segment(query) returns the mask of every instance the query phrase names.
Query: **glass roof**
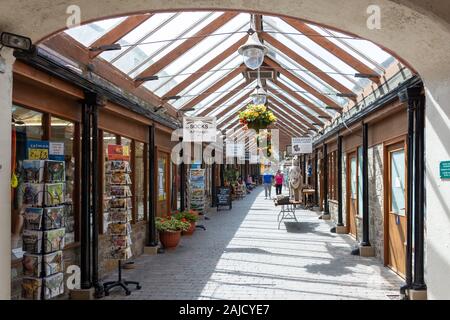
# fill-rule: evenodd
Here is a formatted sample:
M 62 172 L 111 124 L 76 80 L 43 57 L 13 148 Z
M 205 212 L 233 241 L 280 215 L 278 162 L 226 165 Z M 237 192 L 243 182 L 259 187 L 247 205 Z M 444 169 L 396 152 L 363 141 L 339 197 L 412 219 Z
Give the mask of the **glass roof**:
M 190 11 L 149 14 L 146 20 L 137 24 L 135 28 L 117 41 L 121 46 L 120 50 L 102 52 L 96 59 L 103 59 L 134 80 L 160 60 L 158 71 L 154 74 L 158 79 L 143 82 L 142 86 L 162 98 L 168 95 L 175 95 L 177 99 L 167 101 L 178 110 L 184 108 L 188 114 L 197 115 L 204 113 L 214 116 L 225 112 L 218 121 L 223 120 L 241 108 L 248 100 L 236 106 L 235 102 L 252 92 L 256 85 L 254 79 L 248 82 L 246 73 L 228 75 L 243 64 L 242 58 L 236 51 L 225 55 L 226 50 L 245 37 L 250 26 L 251 14 L 241 12 L 233 17 L 225 17 L 226 13 L 215 11 Z M 368 79 L 356 77 L 358 66 L 349 64 L 317 43 L 312 35 L 303 34 L 281 18 L 263 15 L 262 20 L 262 29 L 257 31 L 266 33 L 290 49 L 315 68 L 301 65 L 289 52 L 282 52 L 270 41 L 263 41 L 269 50 L 268 56 L 296 78 L 313 88 L 315 95 L 307 91 L 297 83 L 284 75 L 284 71 L 276 68 L 277 78 L 265 81 L 266 89 L 269 89 L 271 98 L 278 105 L 296 117 L 301 117 L 309 122 L 313 121 L 288 104 L 274 93 L 282 94 L 297 107 L 315 117 L 320 115 L 317 111 L 294 98 L 299 96 L 331 116 L 337 114 L 336 110 L 326 109 L 326 97 L 343 108 L 349 100 L 338 95 L 343 88 L 356 93 L 372 81 Z M 375 73 L 382 75 L 389 63 L 395 61 L 392 56 L 371 42 L 311 24 L 304 24 L 309 27 L 336 46 L 344 51 Z M 101 41 L 97 41 L 110 32 L 121 28 L 126 16 L 92 23 L 65 31 L 70 36 L 87 48 Z M 205 67 L 211 61 L 223 53 L 225 56 L 218 63 Z M 186 51 L 177 50 L 179 44 L 193 42 Z M 336 88 L 329 79 L 333 79 L 343 86 Z M 274 82 L 276 82 L 290 90 L 286 92 Z M 169 61 L 161 60 L 169 55 L 174 58 Z M 209 28 L 207 34 L 201 33 L 205 26 Z M 320 78 L 320 73 L 329 76 Z M 215 85 L 220 80 L 222 85 Z

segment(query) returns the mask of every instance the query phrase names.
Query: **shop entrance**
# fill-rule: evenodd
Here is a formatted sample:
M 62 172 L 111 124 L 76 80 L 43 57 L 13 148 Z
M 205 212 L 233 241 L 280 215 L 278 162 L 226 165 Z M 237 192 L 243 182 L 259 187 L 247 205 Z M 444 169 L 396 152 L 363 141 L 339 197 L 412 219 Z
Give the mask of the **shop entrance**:
M 385 246 L 385 261 L 388 266 L 400 275 L 404 277 L 405 271 L 406 243 L 406 163 L 405 142 L 402 141 L 397 143 L 387 146 L 385 150 L 387 170 L 385 172 L 385 182 L 386 180 L 385 197 L 386 201 L 385 208 L 385 225 L 387 242 Z

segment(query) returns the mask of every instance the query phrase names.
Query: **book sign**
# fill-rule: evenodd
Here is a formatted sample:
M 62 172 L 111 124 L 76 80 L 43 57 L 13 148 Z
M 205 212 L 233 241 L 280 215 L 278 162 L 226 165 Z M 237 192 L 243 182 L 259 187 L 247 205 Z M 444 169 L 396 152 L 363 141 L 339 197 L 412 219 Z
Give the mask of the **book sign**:
M 297 138 L 292 138 L 292 153 L 293 155 L 304 154 L 308 154 L 312 153 L 312 138 L 310 137 L 295 137 Z
M 28 140 L 27 143 L 28 160 L 45 160 L 49 159 L 49 142 L 47 141 L 38 141 Z
M 183 141 L 188 142 L 216 142 L 216 117 L 183 117 Z

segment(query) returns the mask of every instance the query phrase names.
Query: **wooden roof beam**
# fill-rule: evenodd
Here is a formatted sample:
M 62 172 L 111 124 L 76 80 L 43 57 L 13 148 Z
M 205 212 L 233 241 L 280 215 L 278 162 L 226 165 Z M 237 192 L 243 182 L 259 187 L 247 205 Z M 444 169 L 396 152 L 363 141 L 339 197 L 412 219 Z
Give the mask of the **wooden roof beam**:
M 249 98 L 245 93 L 241 98 L 236 101 L 231 105 L 227 107 L 223 110 L 217 115 L 216 116 L 217 120 L 218 120 L 223 116 L 234 108 L 241 104 L 246 100 Z M 240 109 L 238 111 L 242 109 L 245 105 Z M 228 116 L 227 121 L 229 118 Z
M 267 65 L 277 68 L 281 73 L 293 82 L 326 104 L 326 105 L 331 107 L 342 114 L 342 107 L 334 101 L 305 82 L 292 73 L 283 68 L 283 67 L 273 60 L 267 57 L 266 57 L 265 61 Z
M 219 100 L 211 105 L 204 108 L 204 109 L 198 116 L 202 117 L 214 111 L 215 107 L 219 107 L 234 96 L 236 95 L 247 86 L 250 84 L 247 82 L 245 82 L 232 89 L 234 91 L 231 91 L 224 96 Z
M 269 89 L 269 92 L 278 97 L 294 109 L 301 113 L 302 113 L 306 110 L 304 110 L 298 107 L 295 103 L 282 93 Z M 314 128 L 313 125 L 303 118 L 304 117 L 299 116 L 298 119 L 301 122 L 308 128 Z M 280 107 L 280 106 L 277 100 L 271 99 L 272 102 L 278 104 L 276 105 Z M 319 123 L 314 120 L 312 121 L 313 123 L 324 124 L 321 122 Z
M 201 77 L 207 72 L 211 70 L 220 63 L 233 54 L 237 52 L 238 48 L 246 42 L 248 36 L 245 36 L 239 40 L 214 58 L 205 64 L 201 67 L 194 73 L 188 77 L 165 94 L 164 97 L 173 96 L 177 95 L 180 92 L 185 89 Z
M 280 106 L 274 103 L 273 104 L 271 100 L 270 102 L 269 100 L 268 105 L 272 110 L 277 110 L 277 112 L 281 113 L 283 116 L 289 119 L 291 119 L 292 123 L 299 127 L 300 128 L 306 131 L 308 130 L 309 126 L 304 126 L 306 125 L 302 123 L 295 117 L 298 115 L 291 113 L 287 112 L 287 110 L 285 110 Z
M 145 15 L 136 15 L 127 17 L 127 18 L 115 27 L 106 33 L 92 44 L 90 47 L 93 48 L 100 47 L 104 45 L 109 45 L 115 43 L 121 39 L 140 25 L 149 19 L 153 14 L 147 14 Z M 104 51 L 93 51 L 89 53 L 90 59 L 95 58 Z
M 266 33 L 262 33 L 261 37 L 269 43 L 274 47 L 285 54 L 298 64 L 302 66 L 309 71 L 329 85 L 334 88 L 338 91 L 342 93 L 349 94 L 354 94 L 354 92 L 346 87 L 329 75 L 322 71 L 317 67 L 313 64 L 298 54 L 293 50 L 279 41 L 277 39 Z M 356 95 L 350 99 L 356 101 Z
M 376 72 L 359 60 L 344 50 L 310 27 L 303 22 L 299 20 L 290 18 L 280 18 L 283 20 L 294 28 L 298 31 L 302 33 L 314 42 L 325 49 L 356 70 L 361 73 L 368 74 L 377 74 Z M 378 84 L 380 83 L 380 77 L 370 79 L 375 83 Z
M 205 37 L 216 31 L 239 14 L 238 12 L 224 12 L 221 16 L 217 18 L 195 34 L 190 38 L 186 40 L 171 51 L 162 58 L 148 67 L 148 68 L 139 74 L 136 78 L 140 78 L 152 76 L 159 72 L 172 62 L 178 58 L 196 45 L 205 39 Z M 135 81 L 136 87 L 141 85 L 144 81 Z
M 296 92 L 281 82 L 279 81 L 272 81 L 273 84 L 277 86 L 277 87 L 305 105 L 313 110 L 321 116 L 329 119 L 333 118 L 330 115 L 321 108 L 300 95 Z M 311 120 L 320 124 L 323 124 L 322 121 L 311 115 L 307 117 L 311 119 Z M 305 110 L 301 109 L 304 113 L 311 114 Z
M 216 82 L 196 97 L 185 104 L 180 110 L 187 110 L 192 108 L 209 96 L 215 92 L 223 86 L 232 80 L 246 69 L 245 65 L 241 65 Z

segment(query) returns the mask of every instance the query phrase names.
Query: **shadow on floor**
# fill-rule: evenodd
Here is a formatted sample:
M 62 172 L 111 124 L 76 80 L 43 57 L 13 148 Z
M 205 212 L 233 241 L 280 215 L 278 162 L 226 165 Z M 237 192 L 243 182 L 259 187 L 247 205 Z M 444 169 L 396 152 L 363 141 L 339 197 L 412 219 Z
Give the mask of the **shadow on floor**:
M 317 229 L 320 225 L 320 223 L 316 222 L 284 222 L 284 224 L 288 233 L 313 233 L 321 236 L 330 237 L 334 237 L 329 233 L 318 231 Z

